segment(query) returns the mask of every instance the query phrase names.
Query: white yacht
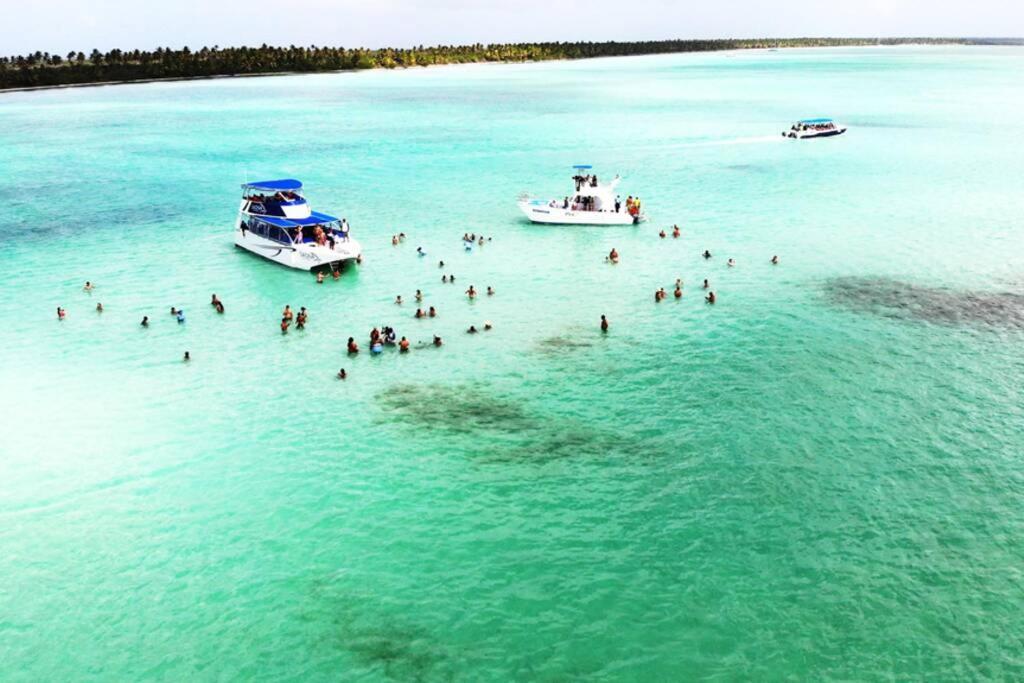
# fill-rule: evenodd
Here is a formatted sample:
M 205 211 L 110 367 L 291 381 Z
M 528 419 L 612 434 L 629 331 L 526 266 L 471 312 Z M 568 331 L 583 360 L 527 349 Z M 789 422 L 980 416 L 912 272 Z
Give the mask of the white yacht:
M 325 269 L 338 270 L 344 262 L 357 259 L 361 254 L 361 245 L 351 237 L 347 221 L 312 210 L 302 194 L 302 183 L 294 179 L 281 179 L 242 184 L 243 195 L 235 228 L 235 245 L 280 264 L 303 270 Z
M 828 118 L 803 119 L 794 124 L 789 130 L 782 133 L 783 136 L 792 139 L 805 139 L 834 136 L 842 134 L 846 132 L 847 128 L 836 124 L 832 119 Z
M 597 176 L 590 173 L 592 165 L 574 165 L 573 191 L 561 198 L 546 199 L 535 199 L 526 195 L 519 197 L 518 206 L 532 222 L 565 225 L 624 225 L 637 224 L 645 220 L 640 199 L 631 195 L 624 199 L 615 191 L 620 180 L 618 175 L 609 183 L 600 182 Z

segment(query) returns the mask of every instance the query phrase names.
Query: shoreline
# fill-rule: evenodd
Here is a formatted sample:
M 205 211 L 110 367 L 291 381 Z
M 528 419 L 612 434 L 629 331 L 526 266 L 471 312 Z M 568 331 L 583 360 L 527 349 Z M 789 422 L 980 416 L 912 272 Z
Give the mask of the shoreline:
M 402 71 L 443 67 L 478 65 L 529 64 L 563 61 L 581 61 L 612 58 L 737 52 L 805 50 L 848 48 L 886 47 L 890 48 L 903 47 L 996 46 L 983 43 L 965 43 L 952 41 L 947 43 L 910 42 L 891 45 L 876 45 L 870 44 L 822 46 L 734 47 L 717 50 L 698 50 L 671 52 L 652 52 L 647 54 L 607 55 L 579 58 L 562 58 L 515 60 L 486 60 L 407 66 L 342 69 L 333 69 L 318 71 L 274 71 L 266 72 L 162 77 L 31 86 L 0 89 L 0 94 L 83 88 L 171 82 L 204 81 L 226 79 L 305 75 L 357 73 L 367 71 Z

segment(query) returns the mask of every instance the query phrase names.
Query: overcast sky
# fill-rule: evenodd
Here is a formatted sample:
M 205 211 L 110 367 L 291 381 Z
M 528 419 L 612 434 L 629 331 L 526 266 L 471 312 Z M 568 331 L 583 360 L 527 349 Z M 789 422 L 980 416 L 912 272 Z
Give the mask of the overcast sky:
M 15 54 L 38 50 L 65 53 L 70 50 L 149 49 L 159 46 L 183 47 L 255 45 L 321 45 L 366 47 L 560 40 L 633 40 L 679 38 L 825 36 L 1024 36 L 1024 0 L 838 0 L 831 2 L 795 2 L 791 0 L 502 0 L 153 0 L 1 0 L 0 54 Z

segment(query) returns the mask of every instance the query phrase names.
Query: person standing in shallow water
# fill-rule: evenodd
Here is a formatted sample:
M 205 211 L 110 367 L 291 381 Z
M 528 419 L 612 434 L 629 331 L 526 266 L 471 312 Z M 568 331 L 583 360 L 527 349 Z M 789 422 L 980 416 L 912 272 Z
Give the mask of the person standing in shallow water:
M 607 332 L 609 329 L 609 321 L 603 313 L 600 317 L 600 328 L 602 332 Z

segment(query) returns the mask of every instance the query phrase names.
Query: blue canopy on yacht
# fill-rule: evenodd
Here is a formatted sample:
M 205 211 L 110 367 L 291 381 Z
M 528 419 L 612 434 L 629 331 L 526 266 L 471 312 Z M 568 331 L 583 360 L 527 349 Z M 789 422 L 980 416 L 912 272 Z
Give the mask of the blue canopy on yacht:
M 340 219 L 329 215 L 314 211 L 312 211 L 310 216 L 306 218 L 295 218 L 287 219 L 295 224 L 304 226 L 320 224 L 338 221 Z
M 264 215 L 256 215 L 254 218 L 271 225 L 283 228 L 292 228 L 297 226 L 299 224 L 291 220 L 280 217 Z
M 587 170 L 592 168 L 592 165 L 574 165 L 573 168 L 576 169 L 583 170 Z
M 241 186 L 245 189 L 249 189 L 269 191 L 296 191 L 302 189 L 302 183 L 296 179 L 278 179 L 276 180 L 271 180 L 248 183 Z
M 338 218 L 325 214 L 319 212 L 313 211 L 309 217 L 303 218 L 287 218 L 263 215 L 257 215 L 253 217 L 271 225 L 283 228 L 292 228 L 300 226 L 305 226 L 316 225 L 333 222 L 338 222 Z
M 807 119 L 799 121 L 800 124 L 823 124 L 832 122 L 832 118 L 816 118 L 814 119 Z

